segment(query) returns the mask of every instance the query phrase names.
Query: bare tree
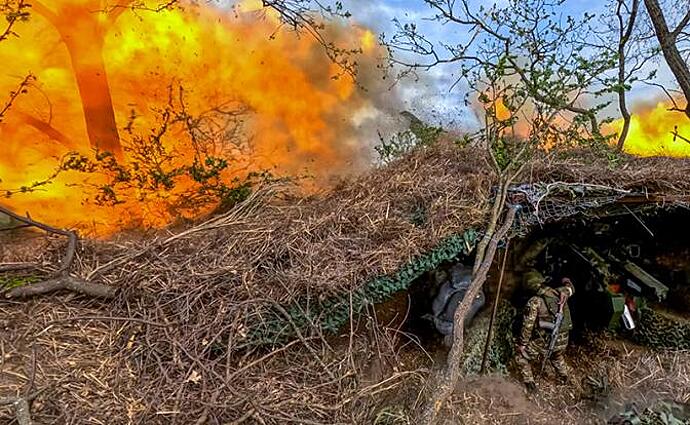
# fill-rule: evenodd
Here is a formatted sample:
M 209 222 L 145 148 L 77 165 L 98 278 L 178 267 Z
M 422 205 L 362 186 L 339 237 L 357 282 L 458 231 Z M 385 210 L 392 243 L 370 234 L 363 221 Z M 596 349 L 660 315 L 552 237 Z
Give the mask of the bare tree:
M 674 106 L 673 110 L 684 112 L 690 119 L 690 69 L 688 63 L 687 58 L 683 58 L 678 46 L 679 41 L 683 36 L 686 40 L 688 36 L 688 28 L 690 24 L 690 1 L 684 0 L 672 5 L 682 14 L 674 29 L 670 27 L 659 0 L 644 0 L 645 5 L 655 31 L 662 52 L 666 62 L 674 76 L 686 100 L 686 105 L 683 107 Z
M 631 39 L 638 13 L 639 7 L 639 0 L 632 0 L 632 4 L 629 9 L 625 0 L 617 0 L 616 11 L 616 15 L 618 26 L 618 35 L 617 58 L 618 62 L 617 85 L 618 103 L 620 112 L 623 119 L 623 126 L 619 135 L 617 144 L 617 148 L 622 151 L 629 131 L 631 120 L 631 115 L 627 107 L 626 96 L 626 83 L 630 77 L 630 73 L 626 73 L 626 60 L 628 56 L 626 49 Z M 625 14 L 627 11 L 627 24 Z
M 122 151 L 105 64 L 102 53 L 105 34 L 120 15 L 126 8 L 122 7 L 112 10 L 109 14 L 104 11 L 97 12 L 103 8 L 101 0 L 91 0 L 84 2 L 75 2 L 61 1 L 54 3 L 52 9 L 38 0 L 34 0 L 32 4 L 34 11 L 49 21 L 59 33 L 69 53 L 82 104 L 86 127 L 91 147 L 120 156 Z M 132 0 L 126 0 L 122 6 L 132 3 Z
M 628 106 L 627 94 L 632 88 L 634 84 L 641 82 L 650 83 L 656 78 L 656 69 L 651 70 L 647 75 L 643 75 L 644 70 L 658 55 L 658 47 L 652 40 L 651 28 L 644 17 L 644 9 L 640 9 L 641 0 L 612 0 L 607 5 L 606 12 L 602 14 L 597 24 L 591 28 L 591 41 L 587 41 L 589 47 L 595 51 L 605 51 L 616 58 L 617 63 L 610 73 L 604 73 L 599 80 L 602 93 L 611 93 L 616 95 L 618 107 L 623 123 L 617 142 L 617 149 L 622 152 L 629 132 L 632 116 Z
M 18 36 L 14 29 L 18 23 L 27 21 L 29 18 L 29 8 L 32 6 L 25 0 L 3 0 L 0 4 L 0 14 L 4 16 L 6 21 L 6 26 L 0 33 L 0 41 L 3 41 L 12 36 Z

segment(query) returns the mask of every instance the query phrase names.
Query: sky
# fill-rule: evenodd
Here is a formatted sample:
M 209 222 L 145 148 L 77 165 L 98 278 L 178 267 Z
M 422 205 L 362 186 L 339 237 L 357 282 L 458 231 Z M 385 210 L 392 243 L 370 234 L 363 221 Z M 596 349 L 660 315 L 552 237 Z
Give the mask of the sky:
M 455 126 L 462 130 L 477 125 L 475 114 L 464 104 L 465 91 L 462 85 L 452 86 L 456 79 L 455 72 L 457 67 L 448 66 L 435 68 L 426 72 L 417 73 L 417 80 L 406 81 L 403 87 L 398 88 L 409 110 L 427 120 L 435 121 L 441 124 Z M 353 14 L 352 19 L 378 32 L 390 36 L 395 32 L 394 19 L 398 19 L 401 23 L 415 22 L 420 30 L 434 41 L 458 42 L 467 39 L 468 35 L 465 29 L 457 25 L 440 25 L 436 22 L 431 22 L 425 19 L 432 15 L 431 8 L 421 0 L 343 0 L 344 7 Z M 585 12 L 604 12 L 606 1 L 598 0 L 567 0 L 563 5 L 563 15 L 581 16 Z M 633 88 L 628 97 L 632 106 L 640 101 L 649 102 L 661 98 L 660 92 L 654 88 L 641 85 Z M 673 81 L 670 72 L 662 64 L 659 74 L 662 81 Z M 494 3 L 480 0 L 470 0 L 471 6 L 488 6 Z M 608 109 L 610 115 L 617 116 L 618 112 L 613 104 Z M 497 5 L 507 6 L 508 0 L 498 0 Z
M 446 66 L 418 72 L 414 78 L 409 78 L 395 88 L 397 95 L 401 96 L 407 109 L 425 119 L 442 124 L 450 124 L 461 129 L 474 126 L 476 121 L 472 112 L 464 103 L 466 88 L 461 85 L 453 85 L 457 78 L 454 74 L 458 68 L 453 66 Z M 421 0 L 342 0 L 345 9 L 352 13 L 352 20 L 371 29 L 378 34 L 392 35 L 395 31 L 394 19 L 402 23 L 415 22 L 420 30 L 432 41 L 442 40 L 447 43 L 458 43 L 468 38 L 467 29 L 458 25 L 444 25 L 424 19 L 433 15 L 431 8 Z M 585 12 L 601 13 L 605 10 L 606 0 L 566 0 L 562 6 L 564 15 L 580 16 Z M 661 94 L 659 90 L 649 86 L 639 85 L 629 93 L 629 104 L 633 105 L 641 101 L 646 102 L 661 100 Z M 658 69 L 661 83 L 674 81 L 672 75 L 664 63 L 652 65 Z M 487 7 L 493 4 L 504 6 L 508 4 L 508 0 L 469 0 L 474 9 L 481 5 Z M 609 114 L 617 116 L 617 111 L 612 104 Z

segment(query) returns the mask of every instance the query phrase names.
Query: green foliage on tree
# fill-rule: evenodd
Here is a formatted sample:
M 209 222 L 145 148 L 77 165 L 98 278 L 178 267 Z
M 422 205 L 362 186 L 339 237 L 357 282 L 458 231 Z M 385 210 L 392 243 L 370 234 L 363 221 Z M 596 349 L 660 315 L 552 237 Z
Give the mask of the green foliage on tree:
M 457 76 L 456 85 L 460 83 L 466 91 L 465 104 L 479 105 L 485 116 L 478 117 L 483 123 L 500 121 L 501 130 L 523 139 L 539 140 L 542 144 L 575 144 L 588 141 L 605 142 L 598 115 L 610 102 L 601 96 L 605 92 L 592 90 L 601 83 L 602 73 L 616 66 L 616 54 L 589 49 L 586 43 L 595 15 L 586 13 L 581 17 L 564 16 L 562 10 L 564 0 L 511 0 L 507 6 L 473 7 L 465 0 L 454 2 L 438 0 L 423 0 L 433 12 L 427 18 L 445 26 L 453 26 L 470 34 L 469 40 L 456 44 L 433 40 L 418 27 L 417 23 L 396 21 L 397 32 L 385 40 L 392 55 L 391 66 L 403 67 L 403 72 L 413 69 L 427 70 L 436 67 L 444 67 Z M 505 146 L 508 140 L 501 140 L 500 145 Z
M 0 33 L 0 41 L 3 41 L 10 37 L 18 35 L 15 30 L 17 24 L 28 21 L 30 16 L 30 11 L 31 5 L 25 0 L 2 0 L 0 3 L 0 13 L 4 16 L 6 23 L 4 28 Z
M 410 120 L 409 129 L 394 134 L 390 138 L 386 139 L 379 132 L 379 144 L 373 147 L 379 157 L 379 161 L 384 164 L 388 164 L 410 152 L 418 147 L 430 146 L 436 143 L 444 132 L 443 128 L 427 124 L 409 112 L 406 111 L 401 114 Z
M 255 185 L 275 180 L 268 171 L 251 169 L 249 164 L 250 152 L 242 152 L 240 148 L 242 109 L 237 105 L 228 106 L 228 109 L 217 108 L 198 116 L 188 113 L 184 103 L 184 91 L 180 88 L 178 98 L 171 95 L 168 105 L 156 113 L 157 123 L 155 127 L 145 130 L 137 126 L 137 115 L 133 112 L 124 132 L 128 136 L 124 148 L 127 160 L 122 162 L 113 153 L 96 151 L 92 156 L 74 152 L 66 156 L 61 163 L 60 171 L 84 173 L 86 177 L 84 187 L 90 192 L 95 204 L 112 206 L 131 201 L 132 195 L 140 202 L 153 201 L 163 203 L 170 212 L 199 210 L 211 205 L 227 208 L 247 198 Z M 97 183 L 89 183 L 88 176 L 98 176 Z
M 184 100 L 184 90 L 180 87 L 175 91 L 171 86 L 168 104 L 160 110 L 151 111 L 146 119 L 147 124 L 133 111 L 122 134 L 125 159 L 121 159 L 109 152 L 96 150 L 89 152 L 70 152 L 56 162 L 56 170 L 44 179 L 16 188 L 5 188 L 1 195 L 7 198 L 23 194 L 29 196 L 34 190 L 47 189 L 63 174 L 81 175 L 81 183 L 71 183 L 82 189 L 84 201 L 99 206 L 111 207 L 138 202 L 154 205 L 158 211 L 165 211 L 169 219 L 188 216 L 210 209 L 225 210 L 246 199 L 257 185 L 277 180 L 271 173 L 251 163 L 251 152 L 241 128 L 246 110 L 242 105 L 233 103 L 217 106 L 207 111 L 194 114 L 187 109 Z

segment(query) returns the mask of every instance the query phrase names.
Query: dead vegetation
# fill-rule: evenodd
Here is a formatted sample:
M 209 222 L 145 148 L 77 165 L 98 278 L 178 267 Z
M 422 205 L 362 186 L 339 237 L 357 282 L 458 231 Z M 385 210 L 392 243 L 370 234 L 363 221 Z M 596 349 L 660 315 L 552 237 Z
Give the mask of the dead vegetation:
M 351 307 L 350 322 L 337 336 L 325 333 L 318 324 L 318 305 L 335 296 L 346 296 L 372 278 L 391 273 L 450 236 L 482 225 L 494 182 L 484 155 L 474 150 L 444 144 L 415 153 L 356 180 L 344 182 L 327 194 L 302 199 L 283 186 L 264 187 L 235 209 L 183 229 L 174 229 L 146 239 L 85 240 L 77 250 L 71 276 L 117 289 L 115 299 L 99 300 L 67 291 L 23 301 L 5 300 L 0 305 L 2 324 L 0 396 L 12 397 L 39 392 L 33 399 L 32 413 L 37 423 L 200 423 L 369 423 L 387 416 L 403 418 L 423 401 L 430 362 L 420 347 L 393 322 L 379 322 L 371 306 L 360 312 Z M 613 165 L 579 154 L 561 158 L 554 154 L 535 160 L 522 175 L 523 182 L 584 182 L 640 192 L 660 203 L 686 202 L 690 193 L 689 161 L 661 159 L 629 160 Z M 13 272 L 12 279 L 41 280 L 58 272 L 65 245 L 49 237 L 38 259 L 33 249 L 21 249 L 23 238 L 1 246 L 3 262 L 30 262 L 39 265 L 36 271 Z M 288 340 L 262 340 L 260 330 L 273 326 L 288 328 Z M 305 327 L 295 322 L 295 309 L 314 310 L 314 322 Z
M 463 423 L 482 424 L 551 424 L 556 423 L 579 424 L 600 424 L 635 405 L 640 412 L 664 400 L 671 400 L 681 404 L 690 402 L 689 362 L 690 352 L 654 352 L 627 342 L 593 335 L 590 339 L 571 348 L 568 357 L 569 366 L 573 372 L 570 385 L 555 385 L 555 380 L 548 377 L 539 383 L 539 392 L 534 396 L 528 396 L 517 382 L 506 382 L 505 378 L 493 376 L 471 378 L 456 392 L 453 403 L 446 413 L 446 418 Z

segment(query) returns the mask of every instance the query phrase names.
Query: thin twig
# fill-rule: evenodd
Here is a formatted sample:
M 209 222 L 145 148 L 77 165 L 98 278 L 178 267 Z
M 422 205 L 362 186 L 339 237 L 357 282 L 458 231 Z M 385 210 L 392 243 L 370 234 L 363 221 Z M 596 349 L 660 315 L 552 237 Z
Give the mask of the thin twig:
M 509 239 L 506 243 L 500 274 L 498 285 L 493 305 L 492 313 L 488 327 L 487 336 L 484 348 L 480 370 L 480 374 L 484 374 L 486 370 L 489 349 L 493 335 L 493 329 L 495 320 L 497 313 L 505 270 L 507 258 L 508 257 L 510 240 Z

